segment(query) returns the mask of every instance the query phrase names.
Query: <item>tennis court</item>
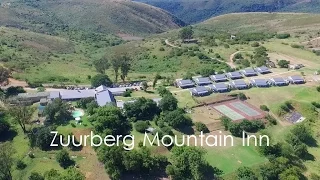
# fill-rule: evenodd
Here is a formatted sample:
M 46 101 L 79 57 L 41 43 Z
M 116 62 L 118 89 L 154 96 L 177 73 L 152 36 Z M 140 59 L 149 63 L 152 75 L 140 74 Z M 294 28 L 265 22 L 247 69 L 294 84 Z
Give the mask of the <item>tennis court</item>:
M 212 104 L 213 108 L 223 115 L 228 117 L 233 120 L 239 120 L 246 119 L 248 120 L 261 119 L 265 117 L 265 113 L 259 109 L 251 105 L 246 102 L 238 100 L 231 100 L 233 101 L 228 101 L 221 103 L 213 105 Z
M 225 115 L 231 119 L 234 120 L 244 119 L 245 117 L 233 110 L 227 106 L 225 105 L 221 105 L 213 107 L 221 113 Z

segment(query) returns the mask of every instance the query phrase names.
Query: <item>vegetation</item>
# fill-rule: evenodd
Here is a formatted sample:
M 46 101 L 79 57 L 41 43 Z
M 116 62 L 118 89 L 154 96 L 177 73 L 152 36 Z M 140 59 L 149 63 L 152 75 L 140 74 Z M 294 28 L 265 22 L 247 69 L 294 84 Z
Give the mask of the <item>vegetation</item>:
M 179 33 L 180 33 L 179 35 L 182 40 L 187 39 L 192 39 L 193 37 L 194 30 L 193 32 L 192 27 L 193 26 L 188 26 L 183 28 L 182 28 Z
M 74 161 L 70 158 L 69 154 L 66 150 L 62 150 L 58 152 L 56 156 L 56 159 L 57 161 L 60 165 L 62 167 L 65 169 L 73 165 L 74 165 Z
M 109 87 L 112 85 L 112 82 L 107 75 L 103 74 L 98 74 L 94 76 L 91 79 L 91 86 L 93 87 L 97 87 L 101 85 L 103 85 Z
M 290 63 L 290 61 L 284 60 L 279 60 L 278 63 L 279 67 L 282 68 L 288 68 L 288 66 Z

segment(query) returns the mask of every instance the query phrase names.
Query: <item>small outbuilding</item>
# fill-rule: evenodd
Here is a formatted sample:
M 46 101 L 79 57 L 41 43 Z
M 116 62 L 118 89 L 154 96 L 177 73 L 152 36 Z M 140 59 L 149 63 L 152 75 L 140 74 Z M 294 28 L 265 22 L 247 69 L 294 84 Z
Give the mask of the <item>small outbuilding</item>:
M 206 87 L 202 86 L 198 86 L 194 88 L 192 88 L 191 87 L 190 92 L 192 96 L 205 96 L 210 94 L 210 93 Z
M 212 84 L 212 83 L 209 78 L 210 77 L 195 77 L 197 78 L 193 78 L 193 79 L 196 84 L 200 86 L 204 86 L 207 85 Z
M 246 68 L 248 69 L 241 70 L 241 72 L 244 76 L 249 77 L 253 76 L 257 76 L 257 73 L 254 69 L 250 68 Z
M 271 73 L 270 69 L 269 68 L 265 66 L 260 66 L 262 67 L 258 67 L 257 66 L 256 71 L 261 74 L 266 74 Z
M 190 88 L 195 86 L 195 84 L 192 80 L 188 79 L 184 80 L 177 80 L 176 84 L 177 84 L 178 87 L 185 89 L 186 88 Z
M 209 87 L 213 92 L 217 92 L 221 93 L 228 92 L 230 90 L 228 85 L 227 85 L 224 83 L 219 83 L 215 84 L 209 85 Z
M 228 78 L 233 79 L 239 79 L 243 78 L 243 77 L 239 71 L 234 71 L 236 72 L 230 72 L 226 74 Z
M 233 87 L 237 89 L 247 89 L 248 87 L 248 86 L 244 80 L 235 80 L 237 81 L 233 81 L 231 82 Z
M 228 81 L 228 80 L 225 74 L 218 74 L 216 75 L 211 75 L 210 78 L 212 81 L 219 82 L 223 82 Z
M 288 78 L 290 82 L 290 83 L 295 84 L 301 84 L 305 83 L 305 81 L 303 77 L 301 76 L 296 75 L 294 76 L 289 76 Z
M 275 86 L 284 86 L 288 85 L 287 81 L 283 80 L 285 79 L 281 77 L 275 77 L 277 78 L 272 78 L 270 79 L 270 83 Z
M 270 86 L 269 82 L 265 79 L 252 79 L 251 81 L 251 85 L 257 87 L 269 87 Z

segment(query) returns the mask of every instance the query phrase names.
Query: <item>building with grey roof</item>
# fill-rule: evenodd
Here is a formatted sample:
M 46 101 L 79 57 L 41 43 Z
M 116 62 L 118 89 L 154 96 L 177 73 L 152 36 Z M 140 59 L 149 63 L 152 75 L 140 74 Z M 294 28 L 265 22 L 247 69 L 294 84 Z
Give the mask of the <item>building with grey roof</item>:
M 280 77 L 276 77 L 274 78 L 270 78 L 270 81 L 272 85 L 277 86 L 284 86 L 288 85 L 288 83 L 284 78 Z
M 214 92 L 217 92 L 222 93 L 230 91 L 229 87 L 230 86 L 225 84 L 225 83 L 216 83 L 218 84 L 213 84 L 208 87 Z
M 249 77 L 253 76 L 257 76 L 257 72 L 253 69 L 251 68 L 248 68 L 241 70 L 241 72 L 244 76 Z
M 247 89 L 248 87 L 248 86 L 244 80 L 235 80 L 237 81 L 232 81 L 231 83 L 234 88 L 239 89 Z
M 258 73 L 263 74 L 271 73 L 270 69 L 265 66 L 260 66 L 262 67 L 257 67 L 256 70 Z
M 193 79 L 196 84 L 200 86 L 204 86 L 207 85 L 212 84 L 212 83 L 209 78 L 210 77 L 195 77 L 197 78 L 193 78 Z
M 303 77 L 301 76 L 295 75 L 293 76 L 289 76 L 288 78 L 290 82 L 290 83 L 295 84 L 301 84 L 305 83 L 305 81 Z
M 194 87 L 195 83 L 191 80 L 189 79 L 185 79 L 187 80 L 177 80 L 176 83 L 177 86 L 184 89 L 187 88 L 189 88 Z
M 228 80 L 225 74 L 218 74 L 216 75 L 211 75 L 210 78 L 212 81 L 219 82 L 223 82 L 228 81 Z
M 111 104 L 116 105 L 116 101 L 112 93 L 107 89 L 104 90 L 99 92 L 98 91 L 95 95 L 95 99 L 98 105 L 100 106 L 104 106 L 108 104 Z
M 252 79 L 250 82 L 252 86 L 259 87 L 269 87 L 270 84 L 269 83 L 266 79 Z
M 210 94 L 210 93 L 206 87 L 202 86 L 196 86 L 198 87 L 192 88 L 191 87 L 190 92 L 192 96 L 205 96 Z
M 239 71 L 234 71 L 236 72 L 230 72 L 226 74 L 228 78 L 233 79 L 239 79 L 243 78 L 243 77 Z

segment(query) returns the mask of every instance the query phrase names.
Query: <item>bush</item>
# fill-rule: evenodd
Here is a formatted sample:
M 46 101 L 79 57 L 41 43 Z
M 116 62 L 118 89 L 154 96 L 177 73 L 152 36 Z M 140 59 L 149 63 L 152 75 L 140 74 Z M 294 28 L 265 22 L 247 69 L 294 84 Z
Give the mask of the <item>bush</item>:
M 293 48 L 297 48 L 304 49 L 304 46 L 303 45 L 295 44 L 291 44 L 292 49 Z
M 320 91 L 320 87 L 319 85 L 316 89 L 319 93 Z
M 161 130 L 164 134 L 165 135 L 169 135 L 173 136 L 174 134 L 171 128 L 167 126 L 163 127 L 162 126 Z
M 225 128 L 225 130 L 228 130 L 229 128 L 230 123 L 231 125 L 232 120 L 229 118 L 225 116 L 221 117 L 220 119 L 222 123 Z
M 149 126 L 147 122 L 145 121 L 137 121 L 134 125 L 135 128 L 138 132 L 142 133 L 146 132 L 145 131 Z
M 29 180 L 45 180 L 45 179 L 42 175 L 37 172 L 32 172 L 28 179 Z
M 92 87 L 97 87 L 101 85 L 106 85 L 104 86 L 110 87 L 112 84 L 112 82 L 108 76 L 104 74 L 98 74 L 94 76 L 91 79 L 91 83 Z
M 160 47 L 159 51 L 164 51 L 166 50 L 162 47 Z
M 201 132 L 202 131 L 204 133 L 208 133 L 209 131 L 209 130 L 205 124 L 200 122 L 196 122 L 195 125 L 197 131 Z
M 133 91 L 132 89 L 128 89 L 123 93 L 123 97 L 131 97 L 131 95 Z
M 273 116 L 269 115 L 267 115 L 266 118 L 270 124 L 275 125 L 277 125 L 277 121 Z
M 228 49 L 229 48 L 231 47 L 227 44 L 224 44 L 224 48 Z
M 280 60 L 279 59 L 278 64 L 280 67 L 281 68 L 288 68 L 288 66 L 290 63 L 290 61 L 284 60 Z
M 260 105 L 260 109 L 264 111 L 269 111 L 269 108 L 265 105 Z
M 21 170 L 25 169 L 27 165 L 21 160 L 18 160 L 16 164 L 16 168 L 17 170 Z
M 291 35 L 288 33 L 284 33 L 282 34 L 278 34 L 277 33 L 276 38 L 281 39 L 285 39 L 290 37 Z
M 70 157 L 68 152 L 67 151 L 63 149 L 64 150 L 59 151 L 56 156 L 56 159 L 60 166 L 65 169 L 69 167 L 74 165 L 75 163 Z
M 245 94 L 243 93 L 239 93 L 237 97 L 241 100 L 246 100 L 247 98 Z
M 257 42 L 254 42 L 250 45 L 253 47 L 259 47 L 261 45 Z
M 320 103 L 316 102 L 313 102 L 311 103 L 314 107 L 319 108 L 320 108 Z

